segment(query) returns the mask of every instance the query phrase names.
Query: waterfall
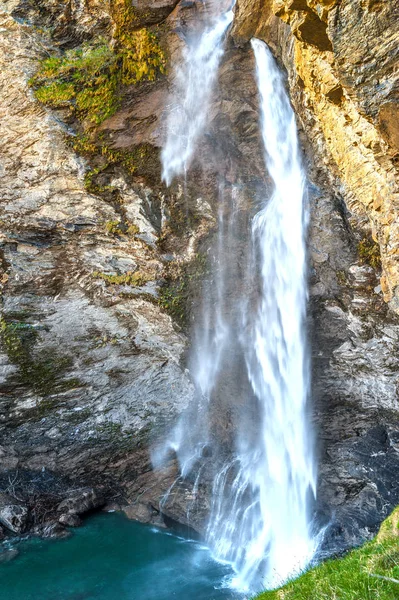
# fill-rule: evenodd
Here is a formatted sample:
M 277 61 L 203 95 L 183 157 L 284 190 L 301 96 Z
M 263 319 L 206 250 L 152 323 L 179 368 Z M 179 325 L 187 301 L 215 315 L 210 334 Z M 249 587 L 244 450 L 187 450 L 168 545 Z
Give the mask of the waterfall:
M 173 103 L 167 119 L 167 138 L 161 155 L 163 167 L 162 177 L 168 186 L 175 176 L 185 172 L 195 149 L 196 143 L 206 124 L 207 113 L 212 90 L 221 58 L 224 50 L 223 43 L 225 33 L 233 19 L 233 11 L 230 10 L 214 19 L 214 23 L 208 26 L 202 34 L 193 38 L 184 50 L 181 67 L 177 69 L 175 80 L 177 102 Z
M 237 186 L 227 190 L 220 186 L 218 239 L 214 249 L 214 290 L 203 290 L 203 310 L 200 324 L 194 332 L 190 370 L 197 389 L 197 403 L 182 417 L 165 445 L 177 453 L 182 478 L 190 484 L 193 503 L 202 482 L 211 490 L 211 507 L 206 538 L 216 557 L 231 562 L 237 575 L 232 584 L 237 588 L 255 590 L 275 587 L 302 570 L 314 555 L 316 542 L 311 529 L 311 509 L 315 497 L 316 479 L 312 438 L 307 412 L 310 380 L 305 325 L 307 295 L 305 238 L 307 221 L 304 171 L 301 163 L 294 115 L 277 66 L 267 46 L 258 40 L 253 40 L 261 114 L 261 127 L 265 153 L 265 165 L 273 183 L 273 193 L 265 197 L 248 233 L 246 256 L 246 283 L 232 292 L 234 247 L 238 238 Z M 217 18 L 211 27 L 205 29 L 200 39 L 191 42 L 186 49 L 176 80 L 182 104 L 169 114 L 167 139 L 162 155 L 164 180 L 169 184 L 175 175 L 184 174 L 205 126 L 212 89 L 223 52 L 223 37 L 233 17 L 229 10 Z M 234 438 L 227 445 L 213 429 L 214 412 L 221 407 L 231 416 Z M 250 299 L 244 289 L 251 290 Z
M 316 542 L 311 530 L 310 515 L 311 503 L 315 496 L 316 478 L 312 439 L 307 413 L 310 378 L 305 329 L 306 303 L 307 299 L 305 238 L 307 217 L 304 204 L 305 192 L 305 174 L 301 165 L 294 113 L 290 105 L 280 72 L 267 46 L 254 38 L 252 45 L 256 60 L 266 166 L 274 184 L 273 194 L 253 220 L 252 230 L 253 258 L 248 270 L 253 273 L 260 263 L 261 298 L 255 315 L 246 309 L 243 315 L 243 330 L 249 332 L 244 344 L 248 373 L 253 391 L 259 402 L 260 433 L 254 446 L 245 429 L 237 430 L 237 454 L 215 480 L 214 507 L 208 531 L 209 539 L 219 555 L 231 560 L 238 570 L 237 583 L 243 587 L 254 582 L 260 573 L 264 586 L 274 587 L 305 567 L 314 554 Z M 226 478 L 233 467 L 235 473 L 232 485 Z

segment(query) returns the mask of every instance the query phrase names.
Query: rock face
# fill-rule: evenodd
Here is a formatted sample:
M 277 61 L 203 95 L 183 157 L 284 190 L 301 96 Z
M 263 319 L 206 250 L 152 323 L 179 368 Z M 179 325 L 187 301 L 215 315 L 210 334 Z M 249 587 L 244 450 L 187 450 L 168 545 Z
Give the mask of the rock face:
M 161 512 L 167 519 L 202 529 L 209 501 L 203 489 L 197 513 L 185 482 L 166 494 L 178 474 L 173 461 L 160 473 L 152 473 L 148 449 L 161 440 L 193 397 L 193 388 L 184 363 L 188 326 L 198 310 L 200 284 L 207 272 L 200 266 L 211 252 L 219 185 L 229 190 L 236 179 L 241 181 L 237 202 L 241 234 L 246 229 L 255 198 L 266 182 L 259 133 L 253 58 L 247 41 L 254 35 L 267 41 L 287 74 L 287 83 L 296 112 L 309 179 L 310 329 L 312 339 L 314 420 L 320 442 L 319 519 L 332 521 L 325 547 L 331 550 L 350 545 L 371 534 L 399 499 L 397 471 L 399 389 L 398 148 L 397 3 L 360 0 L 238 0 L 234 22 L 219 75 L 219 88 L 209 109 L 209 126 L 186 181 L 177 181 L 167 190 L 160 180 L 159 150 L 164 138 L 164 109 L 173 86 L 173 70 L 146 81 L 124 83 L 113 114 L 94 125 L 76 114 L 66 100 L 54 113 L 35 100 L 27 82 L 45 56 L 68 52 L 105 35 L 116 52 L 121 44 L 120 31 L 158 37 L 166 55 L 178 62 L 185 36 L 200 24 L 204 3 L 169 0 L 138 2 L 83 0 L 76 2 L 10 0 L 1 3 L 0 77 L 5 91 L 1 99 L 1 283 L 3 293 L 0 419 L 0 488 L 6 490 L 10 476 L 26 499 L 40 496 L 63 527 L 77 524 L 76 516 L 109 501 L 130 505 L 125 513 L 146 522 L 159 522 Z M 239 234 L 232 258 L 231 294 L 242 277 L 241 242 Z M 101 502 L 84 503 L 75 490 L 89 486 Z M 31 520 L 45 534 L 50 526 L 37 517 Z M 52 37 L 35 27 L 51 27 Z
M 2 94 L 1 152 L 2 156 L 1 197 L 2 336 L 0 418 L 0 453 L 2 470 L 45 469 L 84 481 L 117 479 L 128 470 L 135 474 L 149 469 L 148 447 L 188 403 L 193 388 L 179 361 L 186 342 L 184 334 L 175 330 L 171 318 L 158 307 L 158 291 L 165 270 L 156 244 L 167 216 L 163 215 L 162 196 L 140 183 L 128 185 L 121 174 L 112 177 L 118 189 L 118 201 L 109 203 L 87 191 L 84 180 L 87 164 L 66 145 L 67 130 L 59 119 L 35 101 L 26 81 L 37 69 L 37 60 L 47 52 L 46 43 L 30 25 L 17 22 L 2 4 L 0 14 L 2 32 L 0 51 Z M 120 284 L 110 284 L 99 277 L 102 273 L 119 276 Z M 132 276 L 141 269 L 146 269 L 146 276 Z M 125 232 L 131 226 L 133 234 Z
M 307 112 L 315 120 L 310 136 L 315 140 L 316 136 L 315 125 L 319 129 L 328 157 L 324 156 L 331 170 L 337 174 L 342 183 L 346 206 L 357 216 L 367 215 L 371 223 L 373 236 L 380 245 L 383 271 L 381 281 L 384 297 L 397 312 L 398 263 L 397 259 L 398 233 L 398 213 L 397 127 L 394 118 L 399 105 L 399 80 L 397 54 L 397 39 L 398 7 L 395 2 L 365 2 L 358 0 L 316 2 L 312 0 L 274 0 L 265 3 L 264 16 L 254 20 L 254 14 L 249 8 L 240 10 L 232 33 L 238 42 L 249 39 L 252 35 L 259 35 L 274 47 L 291 74 L 290 84 L 294 101 L 301 119 Z M 290 25 L 289 31 L 276 16 Z M 265 31 L 264 20 L 270 28 Z

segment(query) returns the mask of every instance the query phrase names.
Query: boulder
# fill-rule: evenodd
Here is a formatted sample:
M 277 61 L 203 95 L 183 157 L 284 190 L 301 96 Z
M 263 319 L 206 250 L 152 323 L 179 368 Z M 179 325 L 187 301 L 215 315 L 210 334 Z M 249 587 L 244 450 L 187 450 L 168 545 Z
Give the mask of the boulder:
M 79 527 L 82 523 L 82 521 L 78 515 L 73 513 L 67 513 L 60 516 L 59 521 L 60 524 L 67 527 Z
M 101 493 L 93 488 L 84 488 L 78 490 L 72 495 L 60 503 L 57 508 L 59 512 L 77 515 L 83 514 L 101 507 L 106 503 Z
M 22 533 L 26 530 L 29 514 L 28 508 L 22 503 L 8 494 L 0 493 L 0 523 L 10 531 L 17 534 Z
M 63 539 L 68 537 L 72 534 L 64 528 L 60 523 L 56 523 L 47 523 L 40 527 L 36 532 L 41 538 L 46 539 Z

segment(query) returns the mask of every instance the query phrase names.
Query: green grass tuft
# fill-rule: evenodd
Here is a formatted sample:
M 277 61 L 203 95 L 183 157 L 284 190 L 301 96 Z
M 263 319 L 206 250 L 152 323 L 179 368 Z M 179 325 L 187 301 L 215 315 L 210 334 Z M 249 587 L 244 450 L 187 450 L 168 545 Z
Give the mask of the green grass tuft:
M 399 506 L 383 524 L 377 537 L 372 541 L 338 559 L 329 560 L 306 572 L 297 579 L 290 582 L 278 590 L 264 592 L 258 596 L 256 600 L 399 600 Z

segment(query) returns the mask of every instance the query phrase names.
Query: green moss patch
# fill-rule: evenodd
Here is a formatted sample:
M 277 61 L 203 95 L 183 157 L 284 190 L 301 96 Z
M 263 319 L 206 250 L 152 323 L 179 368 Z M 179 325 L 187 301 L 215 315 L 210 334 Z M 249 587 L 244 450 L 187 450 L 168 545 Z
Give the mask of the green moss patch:
M 362 547 L 351 551 L 342 558 L 327 561 L 305 573 L 297 579 L 290 582 L 278 590 L 266 592 L 258 596 L 258 600 L 397 600 L 399 596 L 399 507 L 382 525 L 380 532 L 376 538 Z
M 68 370 L 72 365 L 72 359 L 68 356 L 60 354 L 57 349 L 50 347 L 39 350 L 35 349 L 39 335 L 37 330 L 29 323 L 14 321 L 8 321 L 3 316 L 0 320 L 0 339 L 9 359 L 18 369 L 15 376 L 17 384 L 26 386 L 41 395 L 45 395 L 62 392 L 82 385 L 76 378 L 64 378 Z
M 141 271 L 137 271 L 133 272 L 129 271 L 122 274 L 108 274 L 100 272 L 93 272 L 92 275 L 93 278 L 98 279 L 105 281 L 106 285 L 127 285 L 135 287 L 140 287 L 144 285 L 149 281 L 153 280 L 152 276 Z
M 38 100 L 53 108 L 64 108 L 68 106 L 73 114 L 81 120 L 86 119 L 96 126 L 115 113 L 119 105 L 117 92 L 119 83 L 116 55 L 104 39 L 100 38 L 94 42 L 84 44 L 80 47 L 67 51 L 62 56 L 46 58 L 41 63 L 37 73 L 30 79 L 30 83 Z
M 88 121 L 93 126 L 98 125 L 114 114 L 120 105 L 120 100 L 124 86 L 139 83 L 143 81 L 153 81 L 161 74 L 165 72 L 166 58 L 155 32 L 144 28 L 137 31 L 120 31 L 117 44 L 113 47 L 103 38 L 98 38 L 66 52 L 60 56 L 52 56 L 42 61 L 36 74 L 30 79 L 30 83 L 38 100 L 53 108 L 68 108 L 80 121 Z
M 380 248 L 378 244 L 373 239 L 365 238 L 359 242 L 358 247 L 358 251 L 361 263 L 369 265 L 375 269 L 381 269 L 381 259 Z

